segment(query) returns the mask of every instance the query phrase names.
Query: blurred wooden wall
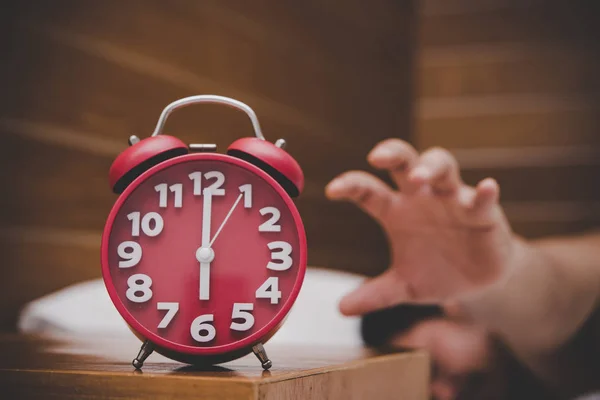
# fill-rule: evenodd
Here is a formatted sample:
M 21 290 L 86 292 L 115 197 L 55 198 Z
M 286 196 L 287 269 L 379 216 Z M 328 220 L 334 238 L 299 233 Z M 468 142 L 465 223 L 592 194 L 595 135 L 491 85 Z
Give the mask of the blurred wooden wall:
M 164 1 L 5 1 L 0 15 L 2 60 L 0 67 L 0 139 L 3 191 L 1 199 L 0 247 L 3 257 L 0 275 L 0 327 L 12 327 L 20 306 L 30 300 L 77 281 L 100 276 L 99 261 L 100 232 L 115 197 L 108 188 L 107 173 L 113 158 L 126 147 L 128 135 L 149 136 L 163 107 L 178 98 L 194 94 L 219 94 L 236 98 L 254 107 L 268 139 L 286 138 L 289 150 L 305 169 L 306 191 L 297 202 L 307 228 L 310 264 L 374 274 L 386 267 L 387 251 L 381 232 L 369 218 L 350 205 L 331 204 L 322 196 L 325 183 L 338 173 L 351 168 L 365 168 L 364 156 L 376 142 L 391 135 L 407 138 L 410 123 L 413 10 L 411 1 L 250 1 L 242 0 Z M 245 114 L 217 106 L 199 106 L 179 111 L 170 119 L 166 130 L 188 142 L 217 143 L 221 152 L 235 139 L 253 132 Z
M 420 0 L 417 11 L 418 23 L 416 65 L 417 85 L 414 139 L 421 149 L 433 146 L 449 147 L 461 162 L 466 182 L 473 184 L 487 176 L 497 177 L 502 189 L 501 199 L 516 232 L 530 237 L 578 231 L 600 225 L 600 217 L 600 26 L 598 22 L 599 2 L 581 0 Z

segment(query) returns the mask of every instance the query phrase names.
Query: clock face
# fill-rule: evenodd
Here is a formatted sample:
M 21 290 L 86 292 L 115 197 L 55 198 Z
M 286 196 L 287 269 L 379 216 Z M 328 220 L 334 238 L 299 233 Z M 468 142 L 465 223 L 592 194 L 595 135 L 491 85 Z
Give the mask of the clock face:
M 214 154 L 196 154 L 179 157 L 162 163 L 143 174 L 120 196 L 111 213 L 104 233 L 102 251 L 103 275 L 111 298 L 122 315 L 136 331 L 157 344 L 172 350 L 193 354 L 217 354 L 235 350 L 255 343 L 277 326 L 288 312 L 297 295 L 304 276 L 306 260 L 306 242 L 300 217 L 290 198 L 273 179 L 257 167 L 229 156 Z

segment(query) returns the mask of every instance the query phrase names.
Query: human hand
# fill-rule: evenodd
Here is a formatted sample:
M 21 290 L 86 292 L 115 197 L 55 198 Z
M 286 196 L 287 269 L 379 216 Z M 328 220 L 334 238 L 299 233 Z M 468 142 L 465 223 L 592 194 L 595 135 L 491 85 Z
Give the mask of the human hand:
M 457 160 L 447 151 L 436 147 L 420 154 L 409 144 L 399 139 L 389 139 L 377 145 L 368 156 L 369 163 L 376 168 L 388 170 L 399 190 L 394 190 L 376 177 L 363 171 L 345 172 L 327 185 L 326 194 L 332 200 L 351 200 L 378 221 L 387 235 L 391 252 L 391 265 L 385 273 L 365 283 L 340 301 L 340 310 L 347 315 L 358 315 L 404 302 L 421 303 L 438 303 L 456 298 L 496 282 L 510 267 L 515 247 L 512 233 L 498 202 L 499 188 L 496 182 L 489 178 L 482 181 L 475 187 L 468 186 L 461 181 Z

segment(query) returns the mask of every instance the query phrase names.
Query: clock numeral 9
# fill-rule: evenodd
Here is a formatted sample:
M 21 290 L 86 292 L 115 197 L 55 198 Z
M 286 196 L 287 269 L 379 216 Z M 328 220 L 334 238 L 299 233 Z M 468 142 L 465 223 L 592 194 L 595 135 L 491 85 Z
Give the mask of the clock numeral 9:
M 142 274 L 134 274 L 128 278 L 127 282 L 128 286 L 126 293 L 126 297 L 131 301 L 137 303 L 143 303 L 151 299 L 153 294 L 152 289 L 151 291 L 152 279 L 148 275 Z
M 216 181 L 209 186 L 204 189 L 209 190 L 213 196 L 218 196 L 225 195 L 225 190 L 221 188 L 225 181 L 225 177 L 223 173 L 218 171 L 212 171 L 204 173 L 204 179 L 209 180 L 213 179 Z M 202 195 L 202 181 L 201 183 L 203 172 L 194 172 L 187 175 L 193 182 L 193 194 L 197 196 Z
M 154 212 L 150 212 L 146 214 L 142 217 L 140 222 L 140 212 L 132 212 L 127 215 L 128 220 L 132 221 L 132 236 L 136 237 L 140 235 L 140 226 L 143 233 L 148 236 L 154 237 L 160 234 L 163 230 L 164 224 L 162 217 L 158 213 Z
M 199 316 L 194 319 L 191 325 L 190 329 L 190 333 L 193 339 L 200 343 L 208 342 L 214 339 L 216 335 L 216 330 L 212 324 L 208 323 L 214 321 L 214 314 L 205 314 Z
M 117 250 L 118 256 L 125 261 L 119 261 L 118 268 L 129 268 L 134 266 L 138 264 L 142 257 L 142 249 L 138 242 L 131 241 L 124 241 L 118 245 Z

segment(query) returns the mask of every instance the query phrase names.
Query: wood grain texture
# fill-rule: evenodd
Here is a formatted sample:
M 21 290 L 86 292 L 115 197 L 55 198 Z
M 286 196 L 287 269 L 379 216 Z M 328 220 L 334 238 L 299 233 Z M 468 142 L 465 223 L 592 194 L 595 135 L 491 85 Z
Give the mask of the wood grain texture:
M 11 398 L 33 399 L 38 398 L 136 398 L 193 398 L 234 400 L 299 398 L 319 400 L 324 399 L 362 399 L 366 398 L 419 400 L 426 399 L 429 375 L 428 357 L 422 351 L 391 354 L 378 354 L 362 348 L 326 348 L 270 347 L 268 351 L 274 363 L 272 370 L 264 373 L 253 354 L 235 361 L 218 366 L 201 369 L 176 363 L 159 356 L 152 355 L 146 363 L 142 372 L 133 372 L 128 355 L 136 352 L 136 340 L 119 340 L 104 338 L 89 338 L 85 340 L 53 340 L 4 334 L 0 339 L 0 391 Z
M 516 233 L 529 237 L 575 233 L 599 226 L 598 207 L 600 192 L 595 189 L 599 171 L 600 87 L 595 72 L 600 64 L 600 52 L 595 44 L 600 36 L 600 32 L 593 20 L 598 8 L 596 3 L 582 1 L 564 2 L 552 0 L 515 1 L 511 0 L 422 0 L 417 8 L 418 20 L 416 71 L 417 76 L 414 141 L 420 151 L 435 146 L 448 148 L 455 154 L 462 167 L 464 180 L 471 185 L 489 176 L 497 179 L 501 187 L 501 202 Z
M 273 141 L 281 137 L 287 139 L 289 152 L 300 162 L 306 177 L 306 190 L 297 202 L 307 230 L 310 263 L 373 275 L 386 268 L 388 256 L 385 241 L 377 225 L 355 208 L 327 202 L 322 189 L 332 177 L 348 169 L 366 168 L 365 154 L 378 141 L 389 136 L 409 137 L 412 82 L 410 78 L 414 40 L 414 2 L 381 1 L 367 7 L 359 0 L 345 1 L 344 6 L 316 1 L 295 2 L 243 1 L 126 1 L 83 2 L 63 0 L 31 6 L 20 2 L 8 2 L 0 17 L 3 58 L 0 73 L 3 94 L 0 98 L 0 143 L 3 181 L 12 187 L 10 195 L 2 197 L 0 228 L 100 232 L 107 214 L 116 198 L 107 187 L 108 168 L 131 134 L 149 136 L 163 107 L 175 99 L 194 94 L 220 94 L 242 100 L 255 109 L 267 138 Z M 98 257 L 92 249 L 73 250 L 74 256 L 63 265 L 63 256 L 48 243 L 11 246 L 7 238 L 1 239 L 11 261 L 13 279 L 26 283 L 22 294 L 12 296 L 0 315 L 0 327 L 13 320 L 18 306 L 46 291 L 99 273 Z M 189 143 L 216 143 L 221 153 L 234 139 L 253 134 L 246 115 L 223 107 L 209 105 L 179 111 L 170 118 L 165 131 Z M 54 275 L 47 282 L 29 282 L 46 274 Z M 35 258 L 15 253 L 27 250 L 40 255 Z M 357 240 L 365 244 L 359 248 L 353 245 Z

